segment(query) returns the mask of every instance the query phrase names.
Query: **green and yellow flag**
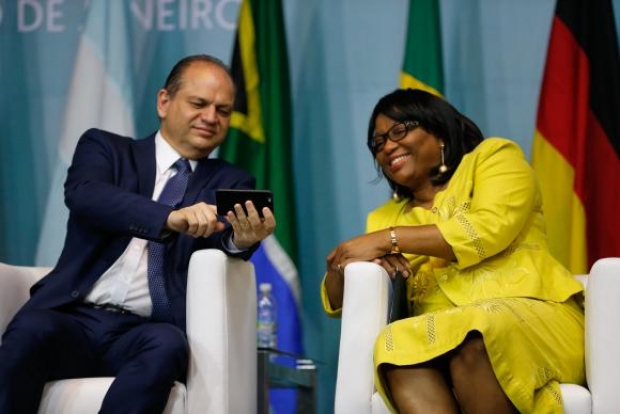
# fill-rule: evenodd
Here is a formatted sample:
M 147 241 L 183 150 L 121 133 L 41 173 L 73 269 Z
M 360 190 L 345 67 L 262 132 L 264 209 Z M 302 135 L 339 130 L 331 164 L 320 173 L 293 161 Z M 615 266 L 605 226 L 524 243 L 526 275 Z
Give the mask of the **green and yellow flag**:
M 293 188 L 291 126 L 291 106 L 287 50 L 281 3 L 273 0 L 266 1 L 244 0 L 241 6 L 231 68 L 237 85 L 236 101 L 229 135 L 220 148 L 220 157 L 234 163 L 256 176 L 258 189 L 271 189 L 274 193 L 274 209 L 277 214 L 276 236 L 290 258 L 296 262 L 297 250 L 295 232 L 295 206 Z
M 406 43 L 404 60 L 400 80 L 400 88 L 408 88 L 421 89 L 442 97 L 444 85 L 440 19 L 439 0 L 410 0 L 409 7 Z
M 296 265 L 297 258 L 296 213 L 293 183 L 292 123 L 288 60 L 282 5 L 280 0 L 242 0 L 241 5 L 231 67 L 237 88 L 236 100 L 229 134 L 219 150 L 219 156 L 253 174 L 257 180 L 257 188 L 271 190 L 274 195 L 274 210 L 277 222 L 275 233 L 262 242 L 260 249 L 250 258 L 255 267 L 257 283 L 271 283 L 277 306 L 277 349 L 302 354 L 300 287 Z M 272 390 L 270 404 L 276 414 L 295 411 L 295 394 L 287 390 Z

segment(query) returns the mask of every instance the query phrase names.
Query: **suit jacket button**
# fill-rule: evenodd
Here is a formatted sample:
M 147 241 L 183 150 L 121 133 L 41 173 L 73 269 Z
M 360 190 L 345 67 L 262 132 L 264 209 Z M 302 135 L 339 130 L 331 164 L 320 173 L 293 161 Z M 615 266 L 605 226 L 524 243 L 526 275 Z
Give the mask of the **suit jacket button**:
M 73 298 L 78 298 L 79 296 L 79 291 L 73 291 L 72 290 L 71 295 Z

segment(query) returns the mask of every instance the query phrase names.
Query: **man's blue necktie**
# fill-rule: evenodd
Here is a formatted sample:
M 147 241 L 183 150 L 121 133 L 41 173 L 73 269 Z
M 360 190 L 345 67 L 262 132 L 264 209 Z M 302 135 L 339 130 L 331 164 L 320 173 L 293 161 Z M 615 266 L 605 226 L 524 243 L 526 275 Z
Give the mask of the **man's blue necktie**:
M 172 316 L 169 301 L 165 287 L 165 256 L 166 244 L 152 241 L 148 243 L 148 276 L 149 288 L 152 301 L 152 320 L 159 321 L 172 322 Z M 188 160 L 181 158 L 175 162 L 174 166 L 177 173 L 168 180 L 158 199 L 160 203 L 175 207 L 181 203 L 186 190 L 191 168 Z

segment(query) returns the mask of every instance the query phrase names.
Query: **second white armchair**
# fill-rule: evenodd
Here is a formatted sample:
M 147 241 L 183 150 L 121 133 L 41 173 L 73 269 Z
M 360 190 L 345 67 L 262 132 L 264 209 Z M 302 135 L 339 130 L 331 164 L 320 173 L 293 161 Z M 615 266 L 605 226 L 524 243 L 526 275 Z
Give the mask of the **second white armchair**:
M 345 267 L 345 283 L 335 403 L 335 414 L 366 414 L 389 413 L 386 406 L 374 388 L 373 381 L 373 350 L 375 339 L 387 323 L 389 303 L 392 289 L 390 278 L 382 267 L 369 262 L 356 262 Z M 599 414 L 620 413 L 620 394 L 617 389 L 620 382 L 620 298 L 620 258 L 605 258 L 596 262 L 588 275 L 575 276 L 586 285 L 586 356 L 587 388 L 574 384 L 560 384 L 566 414 Z

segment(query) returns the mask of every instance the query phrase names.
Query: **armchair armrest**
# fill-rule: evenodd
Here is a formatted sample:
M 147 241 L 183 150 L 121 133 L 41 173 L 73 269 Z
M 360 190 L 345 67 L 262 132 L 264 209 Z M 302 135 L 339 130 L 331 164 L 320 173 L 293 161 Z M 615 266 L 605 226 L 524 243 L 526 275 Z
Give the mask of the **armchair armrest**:
M 32 285 L 43 276 L 48 273 L 51 269 L 43 267 L 36 267 L 14 266 L 0 263 L 0 337 L 15 314 L 29 298 L 29 290 Z
M 605 258 L 597 261 L 593 266 L 588 277 L 585 307 L 585 332 L 586 370 L 588 386 L 592 395 L 592 413 L 603 413 L 620 412 L 620 400 L 617 395 L 620 381 L 620 258 Z
M 373 349 L 376 338 L 382 329 L 387 323 L 391 286 L 391 281 L 386 271 L 379 265 L 369 262 L 354 262 L 345 267 L 344 276 L 345 280 L 344 291 L 336 391 L 335 412 L 363 414 L 371 412 L 371 399 L 374 392 L 373 375 Z
M 187 301 L 187 333 L 189 344 L 191 350 L 187 383 L 188 397 L 188 413 L 226 412 L 243 414 L 256 412 L 257 357 L 256 350 L 256 285 L 253 265 L 249 262 L 227 256 L 219 250 L 209 249 L 195 252 L 191 257 L 188 274 Z

